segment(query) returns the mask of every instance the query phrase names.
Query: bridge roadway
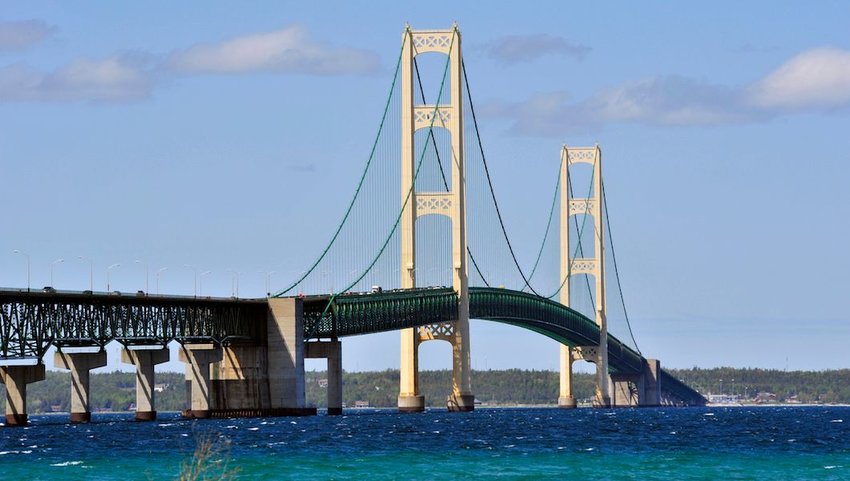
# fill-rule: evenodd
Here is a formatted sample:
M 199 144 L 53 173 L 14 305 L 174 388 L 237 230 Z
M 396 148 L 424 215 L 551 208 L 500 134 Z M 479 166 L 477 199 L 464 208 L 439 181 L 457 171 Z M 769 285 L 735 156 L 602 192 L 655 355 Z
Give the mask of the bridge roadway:
M 335 296 L 328 308 L 329 296 L 316 296 L 304 298 L 304 339 L 334 338 L 367 334 L 435 324 L 454 320 L 457 312 L 457 296 L 452 288 L 432 288 L 403 289 L 374 293 L 359 293 Z M 570 347 L 593 346 L 599 343 L 600 331 L 595 322 L 582 314 L 555 301 L 529 293 L 501 288 L 470 287 L 470 318 L 509 324 L 535 331 Z M 609 333 L 608 338 L 609 369 L 614 373 L 630 374 L 643 372 L 647 359 Z M 706 401 L 699 393 L 662 369 L 658 376 L 664 392 L 688 405 L 702 405 Z
M 59 347 L 102 346 L 115 339 L 126 346 L 162 345 L 174 340 L 182 344 L 211 343 L 222 345 L 260 345 L 267 337 L 268 299 L 253 299 L 150 295 L 142 292 L 136 293 L 10 289 L 0 289 L 0 364 L 41 360 L 50 344 Z M 450 287 L 393 290 L 376 293 L 350 293 L 333 296 L 325 295 L 303 297 L 303 341 L 331 339 L 437 324 L 454 320 L 457 312 L 457 295 Z M 508 289 L 472 287 L 470 291 L 470 318 L 510 324 L 537 332 L 564 344 L 576 347 L 598 345 L 600 332 L 594 321 L 560 303 L 528 293 Z M 647 359 L 610 334 L 608 338 L 609 367 L 613 373 L 637 373 L 643 370 Z M 667 393 L 687 404 L 701 404 L 705 400 L 696 392 L 661 369 L 659 380 Z

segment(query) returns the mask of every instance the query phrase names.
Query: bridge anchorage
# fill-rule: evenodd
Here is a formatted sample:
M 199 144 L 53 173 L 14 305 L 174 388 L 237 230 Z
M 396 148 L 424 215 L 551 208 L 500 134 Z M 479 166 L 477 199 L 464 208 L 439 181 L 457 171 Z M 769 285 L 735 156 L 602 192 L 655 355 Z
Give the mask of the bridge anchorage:
M 554 217 L 559 224 L 559 242 L 552 294 L 542 295 L 531 285 L 538 263 L 528 276 L 519 266 L 501 217 L 483 151 L 461 53 L 460 33 L 456 25 L 450 30 L 417 31 L 405 27 L 395 76 L 377 138 L 352 201 L 334 235 L 314 264 L 286 289 L 265 299 L 217 298 L 45 290 L 0 289 L 0 380 L 6 387 L 6 426 L 27 424 L 26 385 L 44 379 L 46 349 L 55 346 L 54 366 L 71 371 L 71 422 L 89 422 L 89 371 L 106 363 L 105 345 L 115 340 L 124 346 L 120 360 L 137 368 L 137 421 L 156 420 L 154 366 L 169 360 L 168 342 L 177 341 L 188 387 L 186 418 L 316 414 L 305 402 L 304 358 L 328 359 L 328 414 L 342 413 L 342 337 L 400 330 L 400 384 L 397 408 L 407 413 L 426 409 L 418 378 L 419 347 L 424 341 L 443 340 L 452 344 L 452 390 L 446 402 L 450 411 L 473 411 L 469 319 L 497 322 L 532 330 L 560 343 L 560 408 L 576 408 L 571 369 L 578 359 L 596 364 L 595 406 L 702 405 L 705 399 L 638 351 L 609 332 L 610 315 L 606 287 L 606 253 L 612 252 L 602 176 L 600 147 L 562 147 L 557 184 L 541 253 Z M 466 225 L 482 227 L 484 215 L 468 215 L 467 192 L 476 187 L 474 167 L 486 178 L 484 198 L 501 231 L 482 234 L 484 245 L 474 244 L 476 230 Z M 445 56 L 439 92 L 434 103 L 427 103 L 416 59 L 426 52 Z M 519 290 L 492 286 L 492 264 L 506 255 L 488 251 L 501 235 L 521 281 Z M 392 106 L 399 107 L 400 147 L 386 156 L 387 165 L 401 168 L 373 181 L 379 140 L 389 135 L 397 143 L 396 130 L 384 128 Z M 446 282 L 428 276 L 434 267 L 424 254 L 437 244 L 445 244 Z M 573 169 L 589 163 L 591 172 L 587 196 L 572 195 Z M 354 250 L 365 246 L 359 221 L 372 236 L 378 253 L 358 265 Z M 349 271 L 355 279 L 339 290 L 314 287 L 330 273 L 341 278 Z M 426 157 L 438 167 L 435 184 L 422 174 Z M 424 236 L 434 218 L 449 221 L 447 229 Z M 583 250 L 584 223 L 592 217 L 592 245 Z M 401 197 L 384 195 L 385 187 L 400 178 Z M 465 138 L 464 112 L 470 113 L 475 135 Z M 591 306 L 582 313 L 579 287 L 586 287 Z M 391 225 L 385 238 L 381 233 L 383 219 Z M 440 154 L 452 165 L 446 173 Z M 378 193 L 370 203 L 369 189 Z M 478 154 L 480 163 L 467 163 Z M 479 284 L 470 285 L 471 273 Z M 586 283 L 572 285 L 580 277 Z

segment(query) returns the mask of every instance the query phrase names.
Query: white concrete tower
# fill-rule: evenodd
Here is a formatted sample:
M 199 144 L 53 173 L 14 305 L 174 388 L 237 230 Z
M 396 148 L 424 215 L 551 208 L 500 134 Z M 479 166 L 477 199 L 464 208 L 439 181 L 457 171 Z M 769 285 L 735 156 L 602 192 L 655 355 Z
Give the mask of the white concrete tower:
M 401 227 L 401 287 L 406 288 L 416 287 L 416 243 L 415 227 L 417 218 L 426 215 L 445 215 L 452 221 L 452 257 L 453 287 L 459 296 L 458 321 L 401 330 L 400 392 L 398 399 L 399 411 L 424 411 L 424 398 L 419 391 L 418 368 L 418 349 L 421 342 L 429 340 L 444 340 L 452 343 L 453 361 L 452 393 L 447 401 L 448 409 L 455 411 L 471 411 L 474 407 L 474 397 L 471 390 L 469 323 L 469 307 L 464 172 L 461 37 L 456 25 L 450 30 L 413 31 L 409 26 L 404 31 L 401 67 L 401 95 L 402 169 L 401 188 L 402 204 L 411 195 L 402 214 Z M 415 152 L 414 137 L 415 131 L 432 127 L 446 128 L 451 136 L 451 190 L 447 192 L 415 192 L 415 172 L 420 153 Z M 438 52 L 449 56 L 449 73 L 440 105 L 414 105 L 414 56 L 427 52 Z M 444 102 L 447 93 L 450 102 Z
M 561 279 L 576 275 L 585 274 L 593 276 L 595 283 L 595 320 L 600 329 L 600 342 L 598 346 L 584 346 L 573 348 L 562 344 L 560 356 L 560 387 L 559 406 L 566 408 L 576 407 L 576 402 L 572 390 L 572 365 L 575 360 L 583 359 L 596 363 L 596 391 L 593 406 L 607 407 L 611 405 L 609 390 L 606 303 L 604 273 L 604 238 L 602 214 L 603 210 L 601 152 L 599 147 L 572 148 L 564 146 L 561 152 L 561 179 L 560 183 L 561 209 L 560 229 L 561 245 Z M 594 251 L 592 257 L 572 258 L 573 252 L 570 245 L 569 230 L 570 221 L 574 215 L 589 215 L 593 217 L 594 239 Z M 592 192 L 589 198 L 572 197 L 570 193 L 570 167 L 580 163 L 592 164 Z M 560 300 L 563 305 L 570 306 L 570 281 L 566 280 L 560 292 Z

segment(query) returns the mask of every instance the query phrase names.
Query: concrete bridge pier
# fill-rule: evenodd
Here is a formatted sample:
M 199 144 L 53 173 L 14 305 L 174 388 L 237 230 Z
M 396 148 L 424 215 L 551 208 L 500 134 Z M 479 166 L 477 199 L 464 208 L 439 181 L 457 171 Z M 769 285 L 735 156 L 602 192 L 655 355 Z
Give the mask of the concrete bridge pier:
M 640 407 L 659 406 L 661 397 L 660 386 L 658 379 L 658 373 L 660 369 L 660 361 L 648 358 L 641 373 L 615 373 L 610 375 L 611 383 L 611 399 L 612 407 Z
M 305 358 L 323 358 L 327 359 L 327 397 L 328 415 L 342 415 L 342 350 L 340 341 L 336 340 L 334 341 L 311 342 L 305 343 Z
M 269 390 L 271 409 L 294 414 L 306 414 L 304 362 L 303 321 L 303 300 L 299 298 L 269 298 L 269 310 L 267 320 L 267 349 Z
M 222 348 L 212 343 L 204 343 L 200 344 L 183 344 L 179 352 L 179 359 L 186 364 L 186 379 L 190 385 L 190 405 L 188 411 L 184 413 L 185 417 L 201 419 L 209 418 L 211 414 L 210 402 L 211 398 L 210 364 L 222 360 Z
M 642 372 L 637 374 L 611 374 L 611 387 L 610 391 L 611 395 L 611 407 L 634 407 L 642 405 L 645 400 L 644 387 L 644 376 Z
M 560 345 L 560 392 L 558 400 L 558 405 L 560 408 L 573 409 L 577 407 L 577 403 L 573 393 L 573 371 L 572 373 L 573 364 L 576 359 L 574 351 L 572 347 L 565 345 Z
M 212 409 L 232 415 L 243 415 L 248 412 L 258 412 L 269 407 L 268 399 L 269 383 L 267 374 L 266 351 L 264 346 L 247 345 L 229 345 L 223 347 L 223 357 L 221 362 L 212 365 Z
M 646 359 L 644 366 L 644 377 L 643 381 L 644 391 L 644 398 L 640 405 L 645 406 L 660 406 L 662 397 L 661 390 L 661 384 L 659 378 L 661 371 L 660 361 L 656 359 Z
M 400 390 L 398 398 L 398 408 L 400 412 L 423 412 L 425 408 L 424 396 L 420 394 L 419 387 L 418 359 L 419 355 L 420 334 L 417 329 L 413 328 L 401 329 L 401 339 Z
M 26 426 L 28 422 L 28 416 L 26 410 L 26 392 L 27 384 L 43 380 L 45 379 L 45 365 L 38 360 L 36 364 L 20 365 L 10 364 L 0 365 L 0 381 L 6 386 L 6 407 L 5 424 L 7 427 L 18 426 Z
M 87 423 L 91 421 L 90 402 L 90 370 L 105 366 L 107 362 L 107 356 L 100 346 L 95 347 L 84 347 L 76 348 L 68 347 L 55 352 L 54 363 L 56 367 L 71 371 L 71 406 L 70 419 L 71 423 Z
M 155 406 L 155 365 L 169 361 L 169 352 L 168 347 L 155 346 L 131 346 L 122 350 L 121 358 L 124 363 L 136 365 L 136 406 L 135 421 L 156 421 L 157 413 Z

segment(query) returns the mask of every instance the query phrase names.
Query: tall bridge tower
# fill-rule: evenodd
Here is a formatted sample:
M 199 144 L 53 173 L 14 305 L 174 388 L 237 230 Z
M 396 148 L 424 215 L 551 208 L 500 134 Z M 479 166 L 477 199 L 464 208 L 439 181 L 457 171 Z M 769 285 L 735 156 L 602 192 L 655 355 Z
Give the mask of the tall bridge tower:
M 449 411 L 469 411 L 474 409 L 474 397 L 471 390 L 466 220 L 465 206 L 462 90 L 462 65 L 460 33 L 456 25 L 450 30 L 413 31 L 409 26 L 404 30 L 401 69 L 401 129 L 402 135 L 401 166 L 401 193 L 403 208 L 401 223 L 401 287 L 406 288 L 416 287 L 416 219 L 425 215 L 445 215 L 451 220 L 452 269 L 453 286 L 459 298 L 457 321 L 401 330 L 400 391 L 398 401 L 399 411 L 424 411 L 424 397 L 420 394 L 418 372 L 418 352 L 420 343 L 429 340 L 444 340 L 452 344 L 453 362 L 452 392 L 447 402 Z M 451 189 L 447 192 L 416 192 L 415 185 L 417 158 L 414 135 L 417 130 L 438 127 L 448 129 L 451 137 Z M 438 52 L 449 56 L 449 102 L 436 105 L 416 105 L 414 101 L 414 57 L 425 52 Z
M 606 304 L 604 270 L 604 238 L 602 214 L 603 210 L 601 155 L 601 150 L 598 145 L 593 147 L 575 148 L 564 146 L 561 153 L 561 177 L 560 188 L 561 208 L 560 237 L 561 279 L 565 279 L 563 287 L 560 292 L 560 303 L 570 307 L 570 276 L 585 274 L 592 276 L 595 282 L 595 320 L 600 329 L 599 346 L 588 346 L 572 347 L 561 344 L 560 359 L 560 384 L 559 407 L 570 408 L 577 406 L 572 391 L 572 365 L 575 360 L 586 360 L 596 363 L 596 387 L 594 406 L 607 407 L 611 405 L 608 370 L 608 354 Z M 588 215 L 593 217 L 593 232 L 594 242 L 593 257 L 572 258 L 573 254 L 570 243 L 570 222 L 575 215 Z M 572 166 L 583 163 L 592 164 L 592 185 L 590 197 L 582 198 L 573 197 L 570 191 L 570 170 Z

